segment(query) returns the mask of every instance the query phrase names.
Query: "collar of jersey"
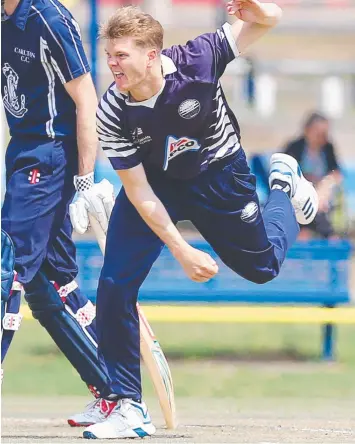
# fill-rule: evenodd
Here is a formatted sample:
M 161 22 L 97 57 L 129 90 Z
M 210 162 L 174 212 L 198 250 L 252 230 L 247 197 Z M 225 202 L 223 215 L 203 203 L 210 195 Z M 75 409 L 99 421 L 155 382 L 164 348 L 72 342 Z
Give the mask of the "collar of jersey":
M 21 0 L 14 12 L 15 13 L 11 14 L 10 18 L 17 27 L 23 31 L 25 28 L 29 14 L 30 9 L 33 2 L 33 0 Z
M 129 101 L 129 97 L 125 94 L 125 101 L 127 105 L 132 106 L 143 106 L 151 108 L 154 108 L 157 100 L 163 91 L 166 83 L 165 77 L 168 75 L 173 73 L 177 71 L 176 65 L 174 63 L 172 59 L 162 54 L 161 56 L 162 70 L 164 78 L 163 84 L 160 90 L 152 97 L 144 101 L 138 102 L 133 102 Z

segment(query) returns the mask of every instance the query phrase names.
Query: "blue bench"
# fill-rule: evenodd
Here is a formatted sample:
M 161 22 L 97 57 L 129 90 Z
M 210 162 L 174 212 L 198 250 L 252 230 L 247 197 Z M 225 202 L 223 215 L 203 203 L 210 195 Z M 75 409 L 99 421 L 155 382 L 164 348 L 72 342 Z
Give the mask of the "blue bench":
M 211 254 L 219 264 L 220 270 L 217 276 L 206 284 L 199 284 L 189 280 L 185 275 L 179 264 L 165 248 L 153 267 L 140 292 L 140 303 L 145 304 L 242 304 L 313 305 L 325 307 L 333 307 L 351 302 L 348 287 L 349 260 L 351 252 L 351 244 L 346 241 L 337 241 L 329 242 L 316 240 L 308 242 L 297 243 L 289 250 L 287 258 L 277 279 L 263 285 L 254 284 L 238 276 L 221 263 L 210 246 L 205 241 L 193 241 L 192 245 Z M 83 290 L 94 301 L 96 296 L 97 281 L 102 262 L 101 253 L 95 241 L 85 242 L 77 242 L 78 251 L 79 281 Z M 323 359 L 333 359 L 334 324 L 328 323 L 323 326 Z

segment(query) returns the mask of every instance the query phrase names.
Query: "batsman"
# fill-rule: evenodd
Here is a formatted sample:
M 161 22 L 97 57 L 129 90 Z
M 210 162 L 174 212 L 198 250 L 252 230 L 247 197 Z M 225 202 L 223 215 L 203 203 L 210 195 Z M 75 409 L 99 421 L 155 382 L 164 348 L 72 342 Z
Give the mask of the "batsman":
M 19 328 L 21 320 L 19 310 L 22 289 L 34 317 L 41 323 L 96 397 L 84 412 L 68 419 L 72 426 L 86 426 L 104 419 L 117 403 L 110 400 L 111 392 L 109 379 L 104 363 L 99 362 L 97 354 L 95 307 L 80 290 L 75 279 L 78 271 L 75 259 L 75 246 L 72 240 L 72 227 L 69 215 L 69 205 L 78 191 L 77 211 L 89 210 L 105 232 L 113 203 L 113 186 L 107 181 L 94 183 L 94 166 L 97 148 L 96 119 L 97 98 L 81 39 L 79 26 L 67 9 L 58 0 L 6 0 L 2 2 L 1 92 L 11 137 L 6 153 L 6 190 L 2 210 L 2 331 L 1 354 L 5 358 L 15 331 Z
M 304 178 L 296 161 L 290 156 L 278 153 L 271 158 L 269 182 L 271 190 L 267 204 L 261 213 L 255 185 L 255 176 L 251 174 L 241 142 L 239 125 L 225 98 L 220 82 L 226 66 L 275 25 L 281 17 L 281 9 L 274 3 L 262 3 L 257 0 L 236 0 L 226 3 L 228 13 L 236 18 L 232 25 L 226 24 L 215 32 L 201 35 L 183 46 L 174 46 L 163 50 L 163 30 L 159 22 L 134 7 L 121 8 L 111 16 L 100 31 L 105 43 L 107 62 L 114 81 L 102 98 L 97 113 L 97 127 L 101 145 L 121 179 L 123 187 L 116 200 L 108 228 L 105 259 L 99 283 L 97 299 L 97 322 L 100 358 L 105 362 L 112 382 L 112 390 L 122 400 L 105 421 L 88 427 L 84 432 L 84 438 L 144 437 L 156 432 L 142 398 L 139 351 L 139 319 L 136 306 L 139 289 L 165 244 L 182 267 L 188 277 L 197 282 L 206 282 L 218 273 L 218 265 L 209 255 L 189 245 L 176 228 L 177 221 L 190 220 L 210 244 L 225 264 L 244 278 L 259 284 L 266 283 L 278 275 L 288 250 L 297 237 L 299 223 L 308 224 L 314 219 L 318 206 L 318 198 L 313 185 Z

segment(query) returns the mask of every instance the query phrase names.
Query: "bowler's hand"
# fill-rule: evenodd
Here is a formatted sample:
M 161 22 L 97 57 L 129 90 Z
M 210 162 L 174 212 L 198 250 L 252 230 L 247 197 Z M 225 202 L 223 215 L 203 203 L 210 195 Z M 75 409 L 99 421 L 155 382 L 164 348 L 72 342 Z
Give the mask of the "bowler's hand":
M 203 283 L 208 281 L 215 276 L 218 271 L 218 265 L 210 255 L 200 250 L 196 249 L 187 244 L 184 247 L 174 254 L 175 258 L 179 261 L 185 272 L 190 279 L 194 281 Z
M 239 19 L 245 22 L 250 22 L 268 26 L 273 26 L 280 19 L 282 14 L 282 10 L 274 3 L 262 3 L 257 0 L 230 0 L 226 5 L 228 14 L 233 15 Z

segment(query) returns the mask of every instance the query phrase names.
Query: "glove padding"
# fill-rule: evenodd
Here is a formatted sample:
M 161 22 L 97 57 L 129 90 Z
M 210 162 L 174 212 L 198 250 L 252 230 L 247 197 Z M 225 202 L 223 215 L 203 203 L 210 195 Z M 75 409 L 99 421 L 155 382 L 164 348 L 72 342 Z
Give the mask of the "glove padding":
M 108 180 L 104 179 L 101 182 L 93 184 L 90 188 L 83 191 L 78 191 L 77 200 L 69 206 L 69 211 L 71 222 L 75 231 L 80 234 L 84 234 L 87 230 L 89 226 L 89 213 L 98 220 L 103 231 L 107 233 L 109 219 L 114 205 L 114 189 L 112 184 Z

